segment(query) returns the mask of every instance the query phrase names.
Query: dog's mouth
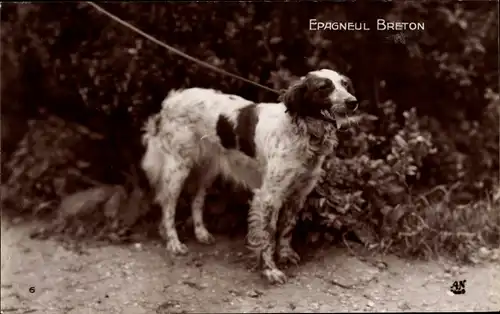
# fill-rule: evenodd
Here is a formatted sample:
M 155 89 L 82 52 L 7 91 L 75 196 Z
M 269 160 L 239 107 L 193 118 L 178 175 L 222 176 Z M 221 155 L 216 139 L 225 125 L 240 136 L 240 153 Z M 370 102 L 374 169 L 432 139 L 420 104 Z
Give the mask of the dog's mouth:
M 335 125 L 338 130 L 347 124 L 346 122 L 350 121 L 350 116 L 354 115 L 354 113 L 358 108 L 358 104 L 352 107 L 348 107 L 345 103 L 341 105 L 334 105 L 324 109 L 320 111 L 320 114 L 316 116 L 316 118 Z
M 329 110 L 324 112 L 324 114 L 330 121 L 335 123 L 337 129 L 339 129 L 346 125 L 350 125 L 351 116 L 354 116 L 355 111 L 359 108 L 357 103 L 354 107 L 349 107 L 346 105 L 336 107 Z
M 340 126 L 339 119 L 338 121 L 338 116 L 336 113 L 329 110 L 324 110 L 321 112 L 322 120 L 323 120 L 327 122 L 335 124 L 338 129 Z
M 339 130 L 343 127 L 351 125 L 353 121 L 350 120 L 356 120 L 356 117 L 351 110 L 339 112 L 335 111 L 324 110 L 323 112 L 322 110 L 322 120 L 331 123 L 335 125 L 337 130 Z
M 351 109 L 348 109 L 349 114 L 350 113 L 353 113 L 358 109 L 359 105 L 360 104 L 356 103 L 355 107 Z

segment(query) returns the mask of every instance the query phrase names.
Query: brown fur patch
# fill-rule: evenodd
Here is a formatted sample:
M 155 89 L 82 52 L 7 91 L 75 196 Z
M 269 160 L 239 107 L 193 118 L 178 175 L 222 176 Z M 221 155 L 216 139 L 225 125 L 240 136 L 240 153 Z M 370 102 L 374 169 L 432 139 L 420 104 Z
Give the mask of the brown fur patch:
M 233 124 L 227 117 L 223 115 L 219 115 L 216 125 L 216 132 L 219 137 L 221 141 L 221 145 L 227 149 L 237 149 L 237 137 L 234 128 Z
M 239 109 L 237 118 L 236 127 L 225 115 L 220 115 L 216 125 L 216 131 L 221 141 L 222 146 L 228 149 L 238 149 L 246 155 L 253 158 L 256 156 L 255 137 L 256 126 L 258 121 L 257 105 L 252 104 Z
M 238 138 L 238 144 L 240 151 L 249 156 L 253 158 L 256 156 L 255 135 L 256 127 L 258 120 L 257 106 L 255 104 L 251 104 L 240 109 L 235 130 Z
M 315 75 L 307 75 L 303 80 L 294 84 L 282 95 L 281 99 L 287 108 L 287 110 L 293 117 L 310 117 L 317 118 L 322 117 L 321 110 L 328 110 L 331 105 L 331 103 L 328 97 L 335 89 L 334 84 L 328 79 L 319 77 Z

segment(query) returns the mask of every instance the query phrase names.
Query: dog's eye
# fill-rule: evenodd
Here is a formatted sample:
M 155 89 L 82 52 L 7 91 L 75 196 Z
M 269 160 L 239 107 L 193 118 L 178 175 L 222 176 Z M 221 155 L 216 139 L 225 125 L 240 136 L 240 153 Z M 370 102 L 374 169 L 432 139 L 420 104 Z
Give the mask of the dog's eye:
M 341 80 L 341 84 L 348 92 L 352 93 L 354 92 L 353 87 L 351 82 L 347 80 L 343 80 L 342 82 Z
M 334 84 L 333 86 L 332 82 L 328 81 L 324 81 L 324 83 L 323 81 L 319 87 L 319 90 L 333 90 L 334 88 Z

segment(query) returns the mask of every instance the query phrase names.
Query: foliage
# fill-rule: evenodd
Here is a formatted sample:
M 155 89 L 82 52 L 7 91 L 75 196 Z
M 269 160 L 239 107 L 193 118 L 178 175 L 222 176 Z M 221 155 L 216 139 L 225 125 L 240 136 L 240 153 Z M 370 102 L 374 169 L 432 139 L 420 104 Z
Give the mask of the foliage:
M 499 162 L 497 60 L 498 14 L 493 3 L 455 2 L 433 3 L 423 2 L 325 4 L 321 3 L 237 3 L 109 3 L 102 6 L 157 38 L 198 58 L 231 72 L 277 89 L 285 87 L 292 80 L 310 70 L 325 67 L 338 69 L 352 78 L 366 118 L 339 133 L 340 145 L 336 155 L 326 164 L 327 175 L 311 196 L 302 218 L 304 223 L 332 230 L 350 230 L 367 244 L 382 243 L 404 248 L 411 254 L 424 254 L 431 243 L 440 243 L 450 251 L 461 252 L 468 248 L 450 244 L 464 242 L 457 232 L 476 235 L 471 245 L 481 242 L 498 243 L 498 211 L 489 206 L 469 205 L 474 211 L 464 209 L 464 205 L 486 197 L 497 184 Z M 128 186 L 126 174 L 136 167 L 143 151 L 139 142 L 139 130 L 146 117 L 155 112 L 170 89 L 192 86 L 215 88 L 257 101 L 275 101 L 274 95 L 232 78 L 223 77 L 175 55 L 148 41 L 84 4 L 3 4 L 2 9 L 2 65 L 2 98 L 9 106 L 2 105 L 2 115 L 6 121 L 36 119 L 41 108 L 66 120 L 55 129 L 53 120 L 35 122 L 6 163 L 12 172 L 4 183 L 7 199 L 14 204 L 21 195 L 31 200 L 19 207 L 27 209 L 47 201 L 64 201 L 67 194 L 90 186 L 73 183 L 66 194 L 47 194 L 40 200 L 33 196 L 40 173 L 30 174 L 26 167 L 36 164 L 48 178 L 46 184 L 53 190 L 55 179 L 65 177 L 65 171 L 48 169 L 65 169 L 85 156 L 90 167 L 84 170 L 86 176 L 130 194 L 138 190 Z M 321 20 L 368 22 L 372 31 L 309 31 L 309 18 Z M 425 31 L 375 31 L 377 17 L 391 20 L 425 22 Z M 80 124 L 104 136 L 102 140 L 94 141 L 70 131 Z M 2 141 L 17 142 L 18 136 L 2 134 Z M 488 216 L 488 228 L 477 227 Z M 55 143 L 56 147 L 46 154 L 48 143 Z M 442 186 L 446 193 L 429 193 Z M 83 150 L 82 155 L 73 153 L 78 148 Z
M 83 126 L 67 123 L 63 120 L 55 117 L 51 117 L 46 120 L 32 120 L 28 122 L 29 128 L 26 136 L 19 142 L 15 151 L 10 157 L 5 166 L 7 173 L 4 172 L 4 185 L 8 187 L 2 195 L 7 202 L 7 206 L 14 207 L 20 211 L 32 211 L 36 213 L 43 210 L 55 210 L 58 200 L 65 196 L 95 183 L 96 178 L 92 179 L 87 175 L 95 177 L 95 173 L 89 173 L 83 177 L 83 172 L 89 172 L 91 164 L 87 160 L 94 158 L 98 159 L 103 157 L 98 150 L 89 151 L 81 148 L 87 146 L 100 147 L 102 140 L 102 136 L 95 134 Z

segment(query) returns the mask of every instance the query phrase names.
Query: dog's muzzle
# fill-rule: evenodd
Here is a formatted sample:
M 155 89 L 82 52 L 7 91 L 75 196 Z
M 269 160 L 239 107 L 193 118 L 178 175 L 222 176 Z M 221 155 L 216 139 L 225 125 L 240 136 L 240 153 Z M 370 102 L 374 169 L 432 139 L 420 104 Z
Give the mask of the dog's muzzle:
M 328 110 L 323 110 L 321 115 L 319 119 L 329 123 L 335 124 L 338 130 L 341 126 L 341 124 L 335 113 Z M 356 111 L 358 107 L 359 103 L 357 99 L 353 97 L 344 101 L 345 107 L 345 112 L 341 112 L 344 114 L 350 113 Z
M 345 105 L 347 110 L 352 112 L 356 110 L 358 107 L 359 103 L 357 99 L 356 98 L 352 98 L 345 101 Z

